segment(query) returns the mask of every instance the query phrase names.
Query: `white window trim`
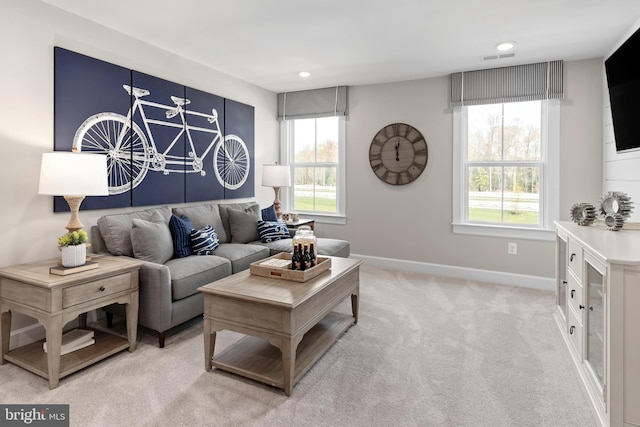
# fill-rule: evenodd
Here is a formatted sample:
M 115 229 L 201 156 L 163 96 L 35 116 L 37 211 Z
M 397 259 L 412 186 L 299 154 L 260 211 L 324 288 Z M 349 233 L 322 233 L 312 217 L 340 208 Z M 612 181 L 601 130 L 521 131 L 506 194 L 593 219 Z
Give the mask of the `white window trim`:
M 560 133 L 560 102 L 556 100 L 550 100 L 542 103 L 548 110 L 542 114 L 542 119 L 547 121 L 543 125 L 543 129 L 547 130 L 546 141 L 542 148 L 543 159 L 545 164 L 543 172 L 543 185 L 541 190 L 542 218 L 542 226 L 538 228 L 523 227 L 508 225 L 500 225 L 480 224 L 465 222 L 466 200 L 463 185 L 466 181 L 465 176 L 466 172 L 462 166 L 464 162 L 464 154 L 466 150 L 466 132 L 462 131 L 467 128 L 467 110 L 462 107 L 454 107 L 453 128 L 453 187 L 452 191 L 453 199 L 453 232 L 457 234 L 464 234 L 499 237 L 551 241 L 555 241 L 555 230 L 553 221 L 559 219 L 559 155 Z
M 339 224 L 346 224 L 346 118 L 340 116 L 338 122 L 339 141 L 338 154 L 339 155 L 337 172 L 338 174 L 337 193 L 337 211 L 335 214 L 315 212 L 309 214 L 305 213 L 299 214 L 303 217 L 310 216 L 318 223 Z M 280 152 L 281 154 L 280 163 L 286 165 L 291 165 L 293 157 L 293 146 L 289 143 L 292 125 L 292 120 L 280 120 Z M 281 193 L 282 202 L 287 209 L 292 210 L 293 190 L 293 185 Z

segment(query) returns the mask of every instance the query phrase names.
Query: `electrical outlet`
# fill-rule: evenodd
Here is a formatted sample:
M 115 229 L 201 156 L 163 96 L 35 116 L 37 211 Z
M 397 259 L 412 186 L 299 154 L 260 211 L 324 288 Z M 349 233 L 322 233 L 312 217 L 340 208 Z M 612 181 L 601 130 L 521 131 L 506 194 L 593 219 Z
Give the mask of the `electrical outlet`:
M 508 245 L 508 254 L 516 255 L 517 253 L 517 243 L 513 242 L 509 242 Z

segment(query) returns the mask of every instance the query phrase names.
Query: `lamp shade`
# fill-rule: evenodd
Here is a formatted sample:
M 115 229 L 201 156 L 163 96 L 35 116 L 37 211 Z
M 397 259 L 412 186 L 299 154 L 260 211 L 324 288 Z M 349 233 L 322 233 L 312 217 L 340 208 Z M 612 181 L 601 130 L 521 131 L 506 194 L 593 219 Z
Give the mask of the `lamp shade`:
M 43 153 L 40 173 L 39 194 L 63 196 L 95 196 L 108 195 L 107 160 L 106 155 L 66 152 L 55 152 L 51 153 Z
M 262 186 L 275 187 L 287 187 L 291 186 L 291 175 L 289 166 L 274 164 L 276 165 L 263 165 L 263 169 Z

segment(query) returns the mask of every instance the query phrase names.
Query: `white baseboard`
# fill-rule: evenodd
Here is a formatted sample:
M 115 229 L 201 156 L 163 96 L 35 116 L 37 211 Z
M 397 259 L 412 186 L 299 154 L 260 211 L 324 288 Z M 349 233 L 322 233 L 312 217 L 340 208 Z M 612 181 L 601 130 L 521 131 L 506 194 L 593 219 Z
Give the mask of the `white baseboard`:
M 352 258 L 360 259 L 366 264 L 378 267 L 416 272 L 448 277 L 494 283 L 504 285 L 516 286 L 544 290 L 555 291 L 555 278 L 551 278 L 477 269 L 403 260 L 389 258 L 377 257 L 355 254 L 350 254 Z

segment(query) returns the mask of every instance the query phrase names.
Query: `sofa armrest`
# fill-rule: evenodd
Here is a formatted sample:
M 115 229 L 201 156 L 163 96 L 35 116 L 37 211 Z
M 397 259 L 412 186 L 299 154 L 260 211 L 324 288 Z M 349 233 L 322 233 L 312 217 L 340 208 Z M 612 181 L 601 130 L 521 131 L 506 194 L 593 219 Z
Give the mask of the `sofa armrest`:
M 144 326 L 160 332 L 163 332 L 171 327 L 172 305 L 171 278 L 169 268 L 165 265 L 143 261 L 139 274 L 139 323 Z

